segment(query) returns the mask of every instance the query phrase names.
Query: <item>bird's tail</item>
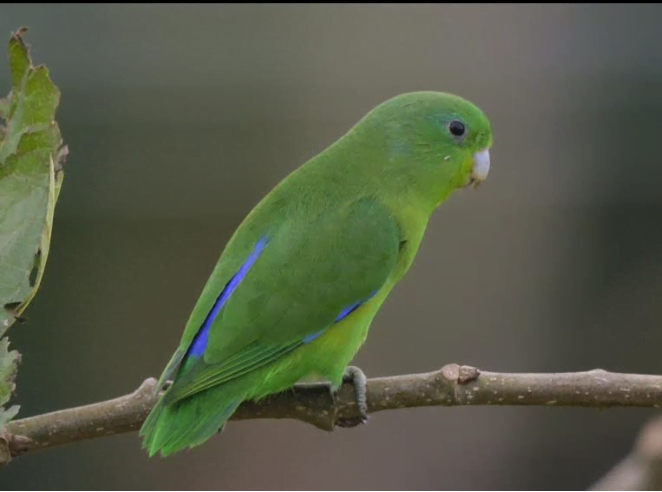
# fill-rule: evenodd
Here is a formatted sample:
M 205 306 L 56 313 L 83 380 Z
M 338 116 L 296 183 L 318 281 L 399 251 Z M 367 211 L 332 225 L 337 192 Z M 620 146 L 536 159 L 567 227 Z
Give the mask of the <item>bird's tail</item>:
M 201 444 L 219 431 L 241 403 L 244 398 L 235 393 L 231 395 L 221 386 L 212 388 L 182 400 L 171 403 L 165 404 L 162 397 L 148 416 L 141 429 L 139 435 L 144 437 L 143 446 L 148 452 L 150 457 L 160 451 L 163 457 L 170 455 L 187 447 L 191 448 Z

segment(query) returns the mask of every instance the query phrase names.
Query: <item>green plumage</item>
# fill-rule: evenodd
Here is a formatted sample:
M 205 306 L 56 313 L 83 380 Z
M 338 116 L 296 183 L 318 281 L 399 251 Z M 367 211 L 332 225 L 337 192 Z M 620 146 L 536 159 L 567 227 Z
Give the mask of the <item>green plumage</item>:
M 376 107 L 342 138 L 288 176 L 253 209 L 227 244 L 189 319 L 179 347 L 161 377 L 161 386 L 168 378 L 175 381 L 149 415 L 141 431 L 148 454 L 168 455 L 184 448 L 199 445 L 217 432 L 244 400 L 257 399 L 289 388 L 300 379 L 315 375 L 329 379 L 334 387 L 340 386 L 344 370 L 366 338 L 369 325 L 385 298 L 411 265 L 432 211 L 456 189 L 485 177 L 476 171 L 476 154 L 492 145 L 490 126 L 482 112 L 472 104 L 455 96 L 432 91 L 400 95 Z M 195 355 L 202 345 L 200 331 L 210 318 L 204 353 Z M 466 128 L 463 135 L 452 134 L 458 121 Z M 353 305 L 355 309 L 340 320 L 339 315 Z

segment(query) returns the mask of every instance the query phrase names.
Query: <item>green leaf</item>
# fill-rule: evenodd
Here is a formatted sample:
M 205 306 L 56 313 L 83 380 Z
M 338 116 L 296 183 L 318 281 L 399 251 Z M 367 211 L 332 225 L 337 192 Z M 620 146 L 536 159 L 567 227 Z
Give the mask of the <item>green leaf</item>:
M 27 28 L 23 27 L 18 30 L 16 34 L 12 35 L 9 42 L 9 61 L 12 83 L 12 87 L 17 88 L 22 86 L 25 78 L 32 67 L 28 48 L 21 37 L 27 30 Z
M 12 87 L 8 98 L 0 100 L 0 149 L 0 338 L 22 314 L 39 287 L 48 255 L 54 210 L 63 177 L 62 166 L 67 150 L 63 145 L 58 126 L 54 119 L 61 93 L 52 82 L 45 66 L 34 67 L 30 58 L 29 50 L 22 38 L 27 29 L 21 28 L 9 41 L 9 59 Z M 13 379 L 20 356 L 16 351 L 9 351 L 7 338 L 0 340 L 0 407 L 8 402 L 14 387 Z M 17 406 L 7 410 L 0 409 L 0 427 L 16 413 Z
M 20 354 L 16 351 L 9 351 L 9 343 L 6 337 L 0 340 L 0 407 L 5 406 L 9 399 L 9 396 L 13 393 L 15 386 L 15 379 L 18 363 L 20 359 Z M 15 405 L 4 411 L 0 410 L 0 428 L 6 424 L 9 420 L 15 416 L 18 411 L 19 407 Z

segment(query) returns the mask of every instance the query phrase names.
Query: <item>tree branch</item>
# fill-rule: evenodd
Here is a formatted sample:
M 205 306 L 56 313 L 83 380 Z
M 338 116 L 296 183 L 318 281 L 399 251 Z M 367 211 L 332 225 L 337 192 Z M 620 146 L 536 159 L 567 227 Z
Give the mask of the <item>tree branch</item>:
M 584 372 L 541 374 L 517 374 L 482 372 L 472 367 L 450 364 L 437 371 L 429 373 L 369 379 L 367 386 L 367 400 L 370 413 L 386 410 L 431 406 L 488 405 L 530 405 L 591 407 L 602 408 L 620 406 L 659 408 L 662 404 L 662 376 L 613 373 L 598 369 Z M 139 428 L 157 399 L 155 392 L 156 379 L 149 378 L 133 393 L 111 400 L 22 419 L 10 422 L 0 437 L 0 467 L 12 458 L 32 451 L 78 441 L 133 431 Z M 327 431 L 332 430 L 341 419 L 351 419 L 359 416 L 352 383 L 344 383 L 334 400 L 326 383 L 298 384 L 291 390 L 266 398 L 259 402 L 244 402 L 233 416 L 234 420 L 265 418 L 300 420 Z
M 662 417 L 658 417 L 652 419 L 642 428 L 637 437 L 632 451 L 588 490 L 598 491 L 616 490 L 627 491 L 654 490 L 662 490 Z

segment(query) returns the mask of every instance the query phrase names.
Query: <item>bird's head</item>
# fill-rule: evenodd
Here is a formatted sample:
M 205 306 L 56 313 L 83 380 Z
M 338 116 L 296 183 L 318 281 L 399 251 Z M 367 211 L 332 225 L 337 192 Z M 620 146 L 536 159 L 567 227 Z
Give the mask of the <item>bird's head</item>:
M 437 205 L 456 189 L 471 186 L 475 187 L 486 179 L 490 168 L 490 157 L 489 150 L 492 144 L 492 134 L 490 124 L 484 113 L 472 103 L 460 97 L 446 93 L 426 91 L 402 94 L 384 102 L 371 111 L 357 126 L 358 133 L 368 132 L 372 135 L 379 153 L 384 179 L 391 181 L 396 180 L 403 189 L 410 188 L 427 201 Z

